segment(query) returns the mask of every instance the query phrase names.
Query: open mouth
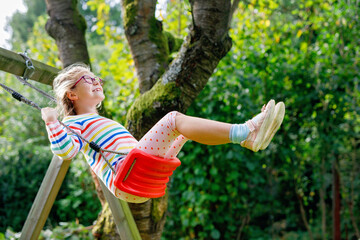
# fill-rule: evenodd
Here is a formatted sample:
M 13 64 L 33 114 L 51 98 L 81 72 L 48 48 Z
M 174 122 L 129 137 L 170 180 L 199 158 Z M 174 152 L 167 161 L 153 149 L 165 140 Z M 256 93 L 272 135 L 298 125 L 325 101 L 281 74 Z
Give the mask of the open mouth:
M 102 91 L 102 89 L 101 88 L 97 88 L 93 90 L 93 92 Z

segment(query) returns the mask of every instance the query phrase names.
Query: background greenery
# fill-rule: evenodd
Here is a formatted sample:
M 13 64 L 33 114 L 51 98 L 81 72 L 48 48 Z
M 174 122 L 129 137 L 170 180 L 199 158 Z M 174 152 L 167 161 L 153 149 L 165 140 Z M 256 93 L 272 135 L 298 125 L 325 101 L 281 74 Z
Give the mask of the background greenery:
M 342 239 L 359 239 L 360 184 L 359 175 L 360 116 L 359 57 L 360 28 L 359 19 L 360 7 L 358 1 L 310 0 L 302 1 L 266 0 L 252 0 L 241 2 L 234 16 L 230 33 L 233 40 L 232 50 L 220 63 L 208 84 L 186 114 L 222 121 L 240 123 L 255 115 L 267 100 L 284 101 L 287 107 L 284 123 L 268 149 L 255 154 L 232 144 L 208 147 L 193 142 L 186 144 L 179 157 L 183 164 L 175 173 L 171 183 L 168 214 L 163 239 L 310 239 L 332 239 L 333 165 L 339 170 L 340 178 Z M 0 231 L 9 238 L 21 229 L 51 158 L 45 128 L 38 112 L 13 100 L 8 94 L 0 89 L 0 196 Z M 117 1 L 92 0 L 79 2 L 79 6 L 88 22 L 87 40 L 94 72 L 106 79 L 105 89 L 107 97 L 104 106 L 109 115 L 120 122 L 124 121 L 126 111 L 138 94 L 133 64 L 123 32 L 120 17 L 120 7 Z M 101 208 L 85 162 L 80 156 L 73 162 L 45 228 L 41 237 L 63 239 L 77 236 L 82 239 L 91 238 L 87 226 L 91 226 Z M 47 17 L 43 0 L 24 0 L 29 12 L 15 14 L 9 23 L 13 30 L 12 51 L 19 52 L 29 48 L 31 57 L 60 68 L 55 42 L 45 33 L 44 27 Z M 190 22 L 190 8 L 187 1 L 168 1 L 167 10 L 160 15 L 166 30 L 181 38 L 187 34 L 186 29 Z M 36 94 L 15 82 L 12 76 L 0 72 L 1 80 L 44 106 L 50 104 Z M 321 225 L 325 218 L 326 232 L 322 231 Z M 51 87 L 39 86 L 50 92 Z

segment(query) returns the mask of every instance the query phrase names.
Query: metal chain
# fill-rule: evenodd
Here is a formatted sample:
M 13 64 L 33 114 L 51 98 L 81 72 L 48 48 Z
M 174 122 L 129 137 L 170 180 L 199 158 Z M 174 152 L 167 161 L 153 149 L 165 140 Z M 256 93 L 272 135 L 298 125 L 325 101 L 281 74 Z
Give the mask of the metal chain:
M 32 62 L 30 58 L 28 56 L 27 51 L 23 52 L 25 53 L 19 53 L 19 55 L 21 55 L 25 60 L 26 68 L 23 74 L 23 77 L 25 81 L 29 79 L 33 74 L 35 70 L 35 67 L 34 67 Z

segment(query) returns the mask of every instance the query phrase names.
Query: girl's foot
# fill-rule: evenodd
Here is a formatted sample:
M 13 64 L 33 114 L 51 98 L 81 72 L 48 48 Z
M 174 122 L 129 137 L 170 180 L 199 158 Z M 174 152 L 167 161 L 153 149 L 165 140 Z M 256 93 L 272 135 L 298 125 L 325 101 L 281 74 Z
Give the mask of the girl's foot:
M 267 105 L 263 107 L 260 114 L 250 120 L 246 121 L 246 125 L 249 127 L 250 132 L 246 139 L 240 143 L 241 146 L 249 149 L 255 152 L 257 152 L 269 138 L 273 131 L 268 131 L 274 121 L 274 116 L 275 100 L 270 100 L 267 104 Z
M 266 134 L 267 138 L 268 139 L 264 139 L 263 143 L 260 148 L 260 150 L 264 150 L 269 144 L 282 123 L 285 113 L 285 104 L 282 102 L 280 102 L 276 104 L 274 112 L 274 120 L 271 125 Z

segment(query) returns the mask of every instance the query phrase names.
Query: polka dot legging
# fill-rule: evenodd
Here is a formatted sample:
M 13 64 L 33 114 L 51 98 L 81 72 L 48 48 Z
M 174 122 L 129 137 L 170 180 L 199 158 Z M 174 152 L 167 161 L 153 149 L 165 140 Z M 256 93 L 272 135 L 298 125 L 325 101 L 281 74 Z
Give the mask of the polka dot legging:
M 136 147 L 137 148 L 149 154 L 166 158 L 172 158 L 176 157 L 179 152 L 188 139 L 179 133 L 176 129 L 175 123 L 175 119 L 177 112 L 173 111 L 164 116 L 161 120 L 154 125 L 142 138 L 139 142 Z
M 178 112 L 174 111 L 167 114 L 152 127 L 142 138 L 135 147 L 149 154 L 166 158 L 172 158 L 176 157 L 179 152 L 188 139 L 179 133 L 176 129 L 175 122 L 175 118 L 177 113 Z M 148 198 L 141 197 L 130 194 L 123 192 L 116 188 L 115 191 L 115 196 L 129 202 L 138 203 L 144 202 L 148 200 Z

